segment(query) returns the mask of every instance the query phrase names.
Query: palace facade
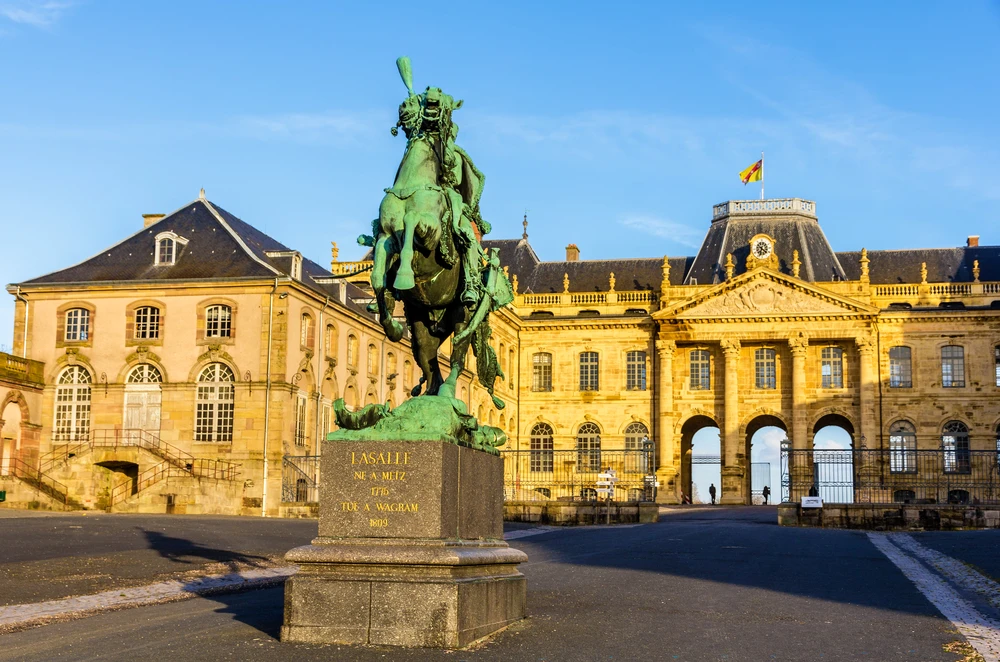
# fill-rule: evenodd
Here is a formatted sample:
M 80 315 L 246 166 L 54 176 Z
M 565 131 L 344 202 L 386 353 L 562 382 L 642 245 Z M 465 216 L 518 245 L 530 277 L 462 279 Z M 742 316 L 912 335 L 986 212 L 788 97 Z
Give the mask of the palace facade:
M 995 450 L 1000 429 L 1000 246 L 980 246 L 973 236 L 961 248 L 834 252 L 819 226 L 815 202 L 797 199 L 725 202 L 714 207 L 704 242 L 696 256 L 584 261 L 571 243 L 564 261 L 540 261 L 524 235 L 518 240 L 485 240 L 485 247 L 497 250 L 515 288 L 515 303 L 494 315 L 492 343 L 507 379 L 495 388 L 507 406 L 498 412 L 471 373 L 462 376 L 460 397 L 480 420 L 506 430 L 509 449 L 532 452 L 531 474 L 553 471 L 552 452 L 639 448 L 644 436 L 654 441 L 659 502 L 676 503 L 691 493 L 692 438 L 705 426 L 721 430 L 722 503 L 747 503 L 750 498 L 750 444 L 755 432 L 768 425 L 782 428 L 793 449 L 811 449 L 815 432 L 831 424 L 845 429 L 856 448 Z M 308 497 L 288 488 L 289 458 L 318 454 L 318 441 L 332 429 L 331 402 L 342 396 L 351 408 L 375 402 L 401 403 L 417 380 L 407 342 L 389 343 L 367 308 L 365 262 L 338 262 L 335 246 L 329 271 L 201 197 L 169 215 L 146 215 L 141 231 L 78 265 L 7 287 L 16 300 L 13 358 L 35 366 L 36 382 L 0 382 L 2 407 L 4 438 L 1 454 L 38 473 L 22 479 L 31 499 L 69 502 L 78 507 L 169 512 L 289 513 Z M 587 494 L 575 486 L 572 493 L 546 496 L 579 499 Z M 43 481 L 59 484 L 39 493 Z

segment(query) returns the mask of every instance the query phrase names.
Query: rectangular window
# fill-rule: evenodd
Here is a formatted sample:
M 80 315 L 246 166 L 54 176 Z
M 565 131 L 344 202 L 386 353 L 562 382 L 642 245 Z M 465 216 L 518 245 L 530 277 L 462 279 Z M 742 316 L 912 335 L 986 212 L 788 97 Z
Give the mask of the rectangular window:
M 890 471 L 893 473 L 915 473 L 917 469 L 916 462 L 916 442 L 915 435 L 897 432 L 890 434 Z
M 159 336 L 159 321 L 160 323 L 159 309 L 151 306 L 136 308 L 134 315 L 134 339 L 157 339 Z
M 532 390 L 545 392 L 552 391 L 552 355 L 548 353 L 537 353 L 533 355 L 533 377 Z
M 231 331 L 231 309 L 229 306 L 217 305 L 206 308 L 206 337 L 230 337 Z
M 912 376 L 911 349 L 908 347 L 891 347 L 889 351 L 890 369 L 890 388 L 912 388 Z
M 827 347 L 822 349 L 821 356 L 822 384 L 822 388 L 843 388 L 843 380 L 842 349 L 834 347 Z
M 86 341 L 89 337 L 89 310 L 80 308 L 75 308 L 66 312 L 65 317 L 65 341 Z
M 763 348 L 755 350 L 755 384 L 757 389 L 776 389 L 776 351 L 772 349 Z
M 306 405 L 307 401 L 305 396 L 300 394 L 296 400 L 295 446 L 304 447 L 306 444 Z
M 964 348 L 961 346 L 945 346 L 941 350 L 942 386 L 948 388 L 965 387 L 964 361 Z
M 581 391 L 595 391 L 599 390 L 599 360 L 597 352 L 582 352 L 580 355 L 580 374 L 579 383 Z
M 325 435 L 333 431 L 332 426 L 334 418 L 331 404 L 323 404 L 323 410 L 322 429 Z
M 971 469 L 969 445 L 969 440 L 967 435 L 947 435 L 942 436 L 944 460 L 944 471 L 947 473 L 970 473 Z
M 629 351 L 627 354 L 626 386 L 627 390 L 646 390 L 646 352 L 642 351 Z
M 701 349 L 703 350 L 692 350 L 690 353 L 690 390 L 710 390 L 711 386 L 710 379 L 710 351 Z

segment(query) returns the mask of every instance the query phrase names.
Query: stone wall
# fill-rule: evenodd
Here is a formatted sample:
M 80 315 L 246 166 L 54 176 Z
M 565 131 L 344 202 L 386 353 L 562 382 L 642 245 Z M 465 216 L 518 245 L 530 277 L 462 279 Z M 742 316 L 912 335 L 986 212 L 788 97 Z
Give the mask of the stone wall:
M 504 505 L 504 517 L 505 521 L 558 525 L 575 525 L 604 524 L 608 522 L 608 506 L 593 502 L 549 502 L 527 501 L 506 501 Z M 658 504 L 643 502 L 616 502 L 611 505 L 610 524 L 637 523 L 649 523 L 658 521 Z
M 890 530 L 950 530 L 1000 528 L 1000 506 L 985 507 L 950 505 L 848 504 L 844 505 L 825 505 L 821 508 L 803 508 L 798 504 L 786 504 L 778 506 L 778 524 L 786 526 L 859 529 L 885 531 Z

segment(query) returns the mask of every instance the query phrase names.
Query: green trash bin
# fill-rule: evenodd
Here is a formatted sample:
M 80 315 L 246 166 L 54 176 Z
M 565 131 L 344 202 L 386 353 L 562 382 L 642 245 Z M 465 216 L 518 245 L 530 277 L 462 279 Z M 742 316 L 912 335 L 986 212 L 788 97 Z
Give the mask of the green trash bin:
M 6 499 L 6 491 L 4 490 L 0 490 L 0 502 L 4 502 Z

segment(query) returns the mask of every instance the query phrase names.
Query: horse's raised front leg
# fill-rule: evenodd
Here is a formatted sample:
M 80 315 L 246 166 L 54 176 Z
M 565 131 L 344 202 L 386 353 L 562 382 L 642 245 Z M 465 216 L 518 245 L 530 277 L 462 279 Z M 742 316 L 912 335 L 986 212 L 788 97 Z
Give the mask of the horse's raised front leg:
M 373 250 L 373 267 L 370 278 L 371 285 L 376 294 L 387 287 L 386 276 L 390 255 L 390 247 L 392 239 L 390 235 L 383 233 L 377 237 Z
M 413 246 L 415 229 L 418 221 L 418 213 L 409 212 L 404 215 L 403 225 L 404 229 L 404 236 L 399 256 L 400 263 L 393 286 L 397 291 L 406 291 L 414 288 L 415 284 L 412 262 L 414 250 Z

